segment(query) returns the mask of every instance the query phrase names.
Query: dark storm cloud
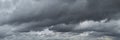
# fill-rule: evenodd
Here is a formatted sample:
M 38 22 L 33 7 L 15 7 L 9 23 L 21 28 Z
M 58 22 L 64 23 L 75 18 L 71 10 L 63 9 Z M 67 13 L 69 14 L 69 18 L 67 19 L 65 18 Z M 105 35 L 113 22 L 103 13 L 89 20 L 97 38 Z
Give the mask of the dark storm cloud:
M 96 36 L 99 34 L 101 34 L 98 36 L 103 36 L 107 35 L 107 36 L 120 37 L 120 31 L 119 33 L 120 29 L 120 22 L 119 24 L 120 20 L 113 20 L 111 21 L 106 23 L 96 22 L 88 22 L 89 25 L 87 25 L 87 22 L 86 24 L 87 26 L 83 25 L 83 24 L 80 26 L 79 26 L 76 28 L 75 29 L 76 32 L 82 32 L 93 31 L 97 33 L 92 34 Z M 82 26 L 83 26 L 83 27 L 82 28 Z
M 114 19 L 119 19 L 120 12 L 119 14 L 120 8 L 120 1 L 118 0 L 38 0 L 32 1 L 26 0 L 22 0 L 19 4 L 14 12 L 10 14 L 8 14 L 5 16 L 1 16 L 0 18 L 0 22 L 1 26 L 4 25 L 12 25 L 14 26 L 10 28 L 15 28 L 14 30 L 10 29 L 13 31 L 18 32 L 27 32 L 33 30 L 41 31 L 43 29 L 47 27 L 54 26 L 53 28 L 50 28 L 50 30 L 58 31 L 62 32 L 75 31 L 81 32 L 88 31 L 92 31 L 105 32 L 114 33 L 118 34 L 115 32 L 114 31 L 115 29 L 112 31 L 109 30 L 112 29 L 114 25 L 113 24 L 109 24 L 112 25 L 111 26 L 107 26 L 110 25 L 108 24 L 104 25 L 104 22 L 101 27 L 101 24 L 96 26 L 90 27 L 83 29 L 76 30 L 74 29 L 76 25 L 78 25 L 79 22 L 83 22 L 87 20 L 100 21 L 100 20 L 109 19 L 107 20 Z M 61 25 L 61 24 L 65 24 L 66 25 Z M 115 25 L 115 27 L 119 27 L 117 26 Z M 104 29 L 105 28 L 107 29 Z
M 51 30 L 59 32 L 69 32 L 73 30 L 75 26 L 76 25 L 78 24 L 60 24 L 53 26 L 48 29 Z
M 96 0 L 59 0 L 61 1 L 57 0 L 50 1 L 48 0 L 40 0 L 39 2 L 35 3 L 34 4 L 34 5 L 31 4 L 33 3 L 27 2 L 24 1 L 23 3 L 19 4 L 21 6 L 16 8 L 19 8 L 17 9 L 16 10 L 12 15 L 11 13 L 9 19 L 2 21 L 1 20 L 1 24 L 16 24 L 14 25 L 18 24 L 18 25 L 23 23 L 36 22 L 38 23 L 33 24 L 29 27 L 34 28 L 35 28 L 35 26 L 43 27 L 48 26 L 50 26 L 63 23 L 68 24 L 74 23 L 78 23 L 86 20 L 90 20 L 99 21 L 104 19 L 108 19 L 113 18 L 111 17 L 117 14 L 120 14 L 118 13 L 120 8 L 119 7 L 119 0 L 105 0 L 107 1 L 101 0 L 102 1 Z M 33 7 L 31 6 L 35 6 Z M 5 17 L 4 19 L 6 19 Z
M 63 25 L 60 24 L 50 28 L 50 30 L 61 32 L 71 32 L 75 33 L 73 32 L 78 33 L 91 32 L 93 32 L 89 34 L 92 36 L 98 37 L 105 36 L 109 36 L 116 37 L 120 37 L 120 22 L 119 24 L 120 20 L 113 20 L 106 23 L 105 21 L 107 20 L 103 20 L 99 22 L 95 21 L 86 21 L 79 24 L 71 24 L 67 25 L 69 24 L 65 25 L 67 24 L 61 24 Z
M 118 0 L 112 1 L 114 0 L 108 0 L 107 4 L 106 1 L 102 0 L 101 1 L 97 0 L 96 1 L 94 0 L 93 1 L 91 0 L 92 1 L 86 0 L 62 0 L 58 1 L 58 0 L 55 1 L 55 0 L 47 2 L 49 1 L 47 0 L 44 1 L 42 0 L 39 1 L 44 3 L 43 4 L 39 4 L 39 6 L 37 5 L 32 5 L 34 6 L 38 6 L 37 8 L 33 8 L 35 7 L 29 9 L 25 8 L 26 9 L 22 8 L 24 9 L 18 9 L 18 11 L 15 11 L 11 18 L 11 19 L 8 20 L 2 23 L 7 24 L 11 24 L 18 23 L 18 24 L 20 23 L 24 23 L 33 21 L 37 21 L 41 22 L 45 20 L 49 21 L 47 22 L 45 22 L 52 25 L 53 24 L 68 23 L 75 23 L 80 21 L 89 20 L 93 20 L 98 21 L 103 19 L 112 17 L 113 16 L 116 14 L 118 14 L 119 10 L 119 0 L 117 1 Z M 23 7 L 27 6 L 23 4 L 21 7 L 23 6 Z M 26 12 L 20 12 L 22 11 L 28 11 Z M 51 22 L 53 23 L 48 23 Z

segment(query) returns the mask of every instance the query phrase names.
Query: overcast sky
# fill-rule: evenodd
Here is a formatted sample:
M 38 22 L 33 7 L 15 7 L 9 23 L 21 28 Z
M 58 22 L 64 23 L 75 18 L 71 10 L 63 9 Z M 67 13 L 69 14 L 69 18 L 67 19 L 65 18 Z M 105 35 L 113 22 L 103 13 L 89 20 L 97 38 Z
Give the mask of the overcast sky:
M 51 31 L 55 32 L 59 32 L 63 33 L 70 32 L 69 35 L 73 33 L 83 34 L 84 33 L 88 33 L 88 36 L 84 37 L 86 38 L 90 38 L 89 40 L 94 40 L 91 38 L 99 37 L 106 37 L 106 35 L 109 39 L 109 37 L 112 38 L 108 40 L 119 40 L 120 36 L 120 5 L 120 0 L 0 0 L 0 38 L 5 38 L 9 36 L 14 35 L 18 33 L 21 33 L 35 31 L 40 31 L 40 32 L 45 30 L 46 28 Z M 82 39 L 84 40 L 88 40 L 89 39 Z M 96 40 L 98 39 L 93 39 Z M 81 38 L 83 38 L 82 36 Z M 90 36 L 92 37 L 89 37 Z

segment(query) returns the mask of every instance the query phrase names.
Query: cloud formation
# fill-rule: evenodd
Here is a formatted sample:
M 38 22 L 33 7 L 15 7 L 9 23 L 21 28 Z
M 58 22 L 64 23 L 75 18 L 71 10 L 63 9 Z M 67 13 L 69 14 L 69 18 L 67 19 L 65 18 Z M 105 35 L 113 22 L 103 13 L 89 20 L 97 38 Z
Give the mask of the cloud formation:
M 8 14 L 9 18 L 4 18 L 9 20 L 7 20 L 1 21 L 1 24 L 11 24 L 20 23 L 24 23 L 34 21 L 38 21 L 42 22 L 41 21 L 44 23 L 45 23 L 47 22 L 43 22 L 43 21 L 48 21 L 47 23 L 52 22 L 52 23 L 49 24 L 55 24 L 66 23 L 70 24 L 68 23 L 75 23 L 81 21 L 89 20 L 93 20 L 98 21 L 106 18 L 108 19 L 117 14 L 120 14 L 118 13 L 119 11 L 119 5 L 115 4 L 119 2 L 115 2 L 113 1 L 112 3 L 114 4 L 109 4 L 112 2 L 111 1 L 106 4 L 104 2 L 105 1 L 95 1 L 99 3 L 94 3 L 94 1 L 81 0 L 77 0 L 75 1 L 71 0 L 67 1 L 69 0 L 62 1 L 62 0 L 61 1 L 55 0 L 57 1 L 53 0 L 54 1 L 44 0 L 45 1 L 41 0 L 40 1 L 36 3 L 35 1 L 35 3 L 31 1 L 22 1 L 22 2 L 12 14 Z M 102 2 L 106 5 L 105 6 L 100 4 L 102 3 Z M 92 7 L 91 7 L 92 5 L 96 5 Z M 110 8 L 107 7 L 110 6 Z
M 88 34 L 93 32 L 85 32 L 80 34 L 76 33 L 67 32 L 67 33 L 58 32 L 54 32 L 47 29 L 44 30 L 40 32 L 34 32 L 34 31 L 26 33 L 20 33 L 16 35 L 9 36 L 1 40 L 9 40 L 7 39 L 12 40 L 114 40 L 114 37 L 105 36 L 99 37 L 94 37 Z
M 16 0 L 10 0 L 12 1 L 8 1 L 6 2 L 10 2 L 14 4 L 14 5 L 11 6 L 9 10 L 7 8 L 6 10 L 8 11 L 3 11 L 1 12 L 0 10 L 0 36 L 4 37 L 4 36 L 13 34 L 18 32 L 22 32 L 37 31 L 41 31 L 46 28 L 49 28 L 49 30 L 57 31 L 62 32 L 75 32 L 80 33 L 89 31 L 93 31 L 95 32 L 94 34 L 98 35 L 98 32 L 102 33 L 99 35 L 102 35 L 118 37 L 120 36 L 119 31 L 120 23 L 119 19 L 120 15 L 120 5 L 119 7 L 120 1 L 118 0 L 20 0 L 14 1 Z M 10 6 L 6 4 L 7 5 L 2 5 L 3 6 Z M 1 7 L 1 8 L 5 9 L 2 7 Z M 100 21 L 102 20 L 103 22 Z M 1 0 L 0 2 L 2 2 Z M 103 21 L 104 20 L 106 21 Z

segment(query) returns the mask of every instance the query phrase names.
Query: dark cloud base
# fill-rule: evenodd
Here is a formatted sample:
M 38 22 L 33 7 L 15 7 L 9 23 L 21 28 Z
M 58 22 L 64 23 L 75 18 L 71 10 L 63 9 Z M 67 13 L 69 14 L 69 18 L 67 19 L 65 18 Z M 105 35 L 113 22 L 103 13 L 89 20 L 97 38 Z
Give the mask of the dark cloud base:
M 50 28 L 48 29 L 56 32 L 69 32 L 78 33 L 82 33 L 90 31 L 94 31 L 96 33 L 92 33 L 92 34 L 100 36 L 102 35 L 105 36 L 111 36 L 116 37 L 116 39 L 120 37 L 119 31 L 120 26 L 119 23 L 120 25 L 119 21 L 120 13 L 120 1 L 118 0 L 18 0 L 18 4 L 16 4 L 15 9 L 12 13 L 7 13 L 7 14 L 5 17 L 0 11 L 0 14 L 3 16 L 0 16 L 0 37 L 3 37 L 7 35 L 11 35 L 13 34 L 26 32 L 35 31 L 42 31 L 47 28 Z M 106 20 L 103 22 L 101 21 Z M 5 35 L 2 35 L 3 34 Z

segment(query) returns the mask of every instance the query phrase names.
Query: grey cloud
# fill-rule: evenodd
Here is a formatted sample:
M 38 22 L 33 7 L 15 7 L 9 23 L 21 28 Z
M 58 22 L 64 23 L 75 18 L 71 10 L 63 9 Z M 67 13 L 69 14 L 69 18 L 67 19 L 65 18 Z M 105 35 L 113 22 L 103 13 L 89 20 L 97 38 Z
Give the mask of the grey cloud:
M 59 24 L 57 25 L 56 25 L 52 27 L 49 28 L 49 30 L 57 31 L 58 32 L 71 32 L 77 24 Z
M 68 32 L 79 33 L 90 32 L 94 32 L 89 34 L 92 36 L 100 37 L 103 36 L 109 36 L 116 37 L 120 37 L 120 22 L 119 24 L 120 20 L 112 20 L 108 22 L 104 22 L 107 20 L 103 20 L 99 22 L 95 21 L 86 21 L 79 24 L 69 24 L 65 25 L 67 24 L 62 24 L 56 25 L 50 28 L 50 30 L 56 31 L 59 32 Z
M 117 6 L 120 6 L 115 4 L 119 2 L 109 1 L 111 2 L 109 4 L 109 2 L 105 5 L 101 5 L 102 2 L 104 3 L 104 1 L 99 1 L 101 2 L 95 3 L 93 2 L 95 1 L 90 2 L 92 1 L 82 0 L 77 0 L 72 3 L 64 2 L 62 0 L 60 1 L 56 0 L 55 2 L 54 0 L 52 1 L 44 0 L 46 1 L 41 0 L 40 2 L 42 2 L 41 4 L 39 3 L 34 5 L 31 5 L 29 2 L 25 4 L 23 2 L 23 6 L 21 3 L 20 7 L 25 7 L 20 9 L 19 10 L 19 6 L 17 10 L 16 8 L 17 11 L 14 12 L 7 21 L 3 22 L 5 24 L 9 24 L 20 23 L 24 23 L 34 21 L 40 21 L 45 20 L 47 19 L 55 21 L 54 20 L 56 21 L 52 23 L 54 24 L 67 23 L 75 23 L 80 21 L 89 20 L 93 20 L 98 21 L 106 18 L 110 18 L 112 16 L 119 13 L 116 13 L 119 11 L 119 7 Z M 90 7 L 93 5 L 94 5 L 96 6 L 92 6 L 95 8 Z M 109 6 L 111 6 L 110 8 L 106 8 Z M 35 7 L 32 8 L 32 6 L 35 6 Z M 114 3 L 112 4 L 110 4 L 112 2 Z M 72 1 L 74 0 L 69 0 L 71 1 Z M 68 0 L 64 0 L 67 1 L 68 1 Z M 25 12 L 20 12 L 23 11 Z M 37 5 L 39 4 L 39 6 Z
M 119 5 L 115 3 L 117 3 L 120 1 L 114 0 L 116 1 L 110 0 L 110 2 L 108 1 L 107 5 L 106 2 L 104 0 L 100 1 L 96 0 L 97 1 L 92 0 L 94 1 L 90 0 L 92 1 L 84 0 L 75 0 L 77 1 L 69 0 L 71 1 L 67 0 L 59 0 L 61 1 L 57 0 L 50 1 L 48 0 L 40 0 L 39 2 L 35 3 L 34 2 L 32 6 L 32 2 L 31 4 L 32 1 L 24 1 L 20 3 L 22 4 L 18 4 L 20 5 L 16 8 L 19 8 L 15 10 L 12 14 L 8 14 L 8 18 L 3 18 L 6 19 L 6 20 L 1 21 L 1 24 L 17 24 L 19 25 L 23 23 L 35 22 L 39 22 L 37 25 L 37 23 L 30 26 L 34 26 L 30 28 L 34 28 L 36 26 L 42 27 L 43 26 L 50 26 L 63 23 L 67 24 L 74 23 L 79 23 L 81 20 L 81 22 L 87 20 L 92 20 L 99 21 L 106 18 L 108 19 L 117 14 L 120 14 L 116 12 L 119 12 L 119 7 L 118 7 Z M 32 7 L 33 5 L 35 7 Z M 110 8 L 107 7 L 111 6 L 110 7 Z M 101 4 L 106 4 L 104 5 Z M 98 3 L 95 3 L 96 2 Z M 111 4 L 112 3 L 114 4 Z
M 73 29 L 77 27 L 75 26 L 79 24 L 79 22 L 83 22 L 87 20 L 100 21 L 100 20 L 109 19 L 107 20 L 114 19 L 119 19 L 119 14 L 120 16 L 119 10 L 120 12 L 120 5 L 119 7 L 120 1 L 118 0 L 37 0 L 33 1 L 29 0 L 21 0 L 16 7 L 16 8 L 13 13 L 8 13 L 7 15 L 3 16 L 3 13 L 1 17 L 0 15 L 0 24 L 1 26 L 5 25 L 9 25 L 14 26 L 10 28 L 16 28 L 14 29 L 15 30 L 9 29 L 13 31 L 10 32 L 28 32 L 32 30 L 38 31 L 38 30 L 40 31 L 44 29 L 45 28 L 53 26 L 55 27 L 49 29 L 51 30 L 63 32 L 70 32 L 68 31 L 77 32 L 93 31 L 100 32 L 105 32 L 112 33 L 118 35 L 119 35 L 119 31 L 118 32 L 117 29 L 119 30 L 119 27 L 118 25 L 113 22 L 102 23 L 90 26 L 86 27 L 88 28 L 78 29 L 79 30 Z M 106 34 L 104 35 L 109 35 L 114 36 L 111 34 Z M 114 29 L 111 31 L 109 30 Z M 66 25 L 61 25 L 64 24 Z
M 94 37 L 87 34 L 91 33 L 92 32 L 87 32 L 79 34 L 77 33 L 71 33 L 67 32 L 69 33 L 56 32 L 55 32 L 48 30 L 44 29 L 46 30 L 39 32 L 32 32 L 24 33 L 20 33 L 16 35 L 10 36 L 3 39 L 4 40 L 8 40 L 6 39 L 13 40 L 22 40 L 20 39 L 25 40 L 34 40 L 32 39 L 37 40 L 47 40 L 45 39 L 50 40 L 113 40 L 114 38 L 115 37 L 106 36 L 98 37 Z M 117 39 L 116 37 L 115 39 Z
M 111 21 L 107 23 L 95 23 L 95 22 L 92 24 L 86 25 L 88 26 L 84 28 L 80 28 L 82 27 L 80 26 L 74 29 L 78 32 L 82 32 L 88 31 L 92 31 L 99 32 L 97 33 L 95 34 L 97 34 L 100 32 L 103 36 L 105 35 L 109 36 L 120 37 L 120 33 L 119 35 L 120 31 L 119 33 L 120 28 L 119 30 L 120 26 L 120 22 L 119 24 L 120 21 L 119 20 L 115 21 Z M 92 23 L 91 21 L 90 23 Z M 78 28 L 78 31 L 77 30 Z

